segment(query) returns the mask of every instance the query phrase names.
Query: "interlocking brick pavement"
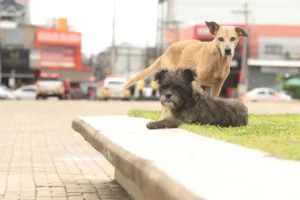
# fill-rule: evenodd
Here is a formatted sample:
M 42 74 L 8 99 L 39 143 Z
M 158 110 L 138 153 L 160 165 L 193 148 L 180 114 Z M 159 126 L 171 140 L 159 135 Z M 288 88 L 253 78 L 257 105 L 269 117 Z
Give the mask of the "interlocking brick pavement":
M 76 102 L 56 101 L 0 101 L 0 200 L 46 200 L 50 199 L 57 200 L 124 200 L 130 199 L 127 194 L 114 179 L 114 168 L 100 153 L 93 148 L 83 139 L 81 135 L 75 132 L 71 128 L 71 121 L 76 115 L 125 114 L 130 107 L 124 108 L 123 104 L 119 102 L 100 103 L 81 101 Z

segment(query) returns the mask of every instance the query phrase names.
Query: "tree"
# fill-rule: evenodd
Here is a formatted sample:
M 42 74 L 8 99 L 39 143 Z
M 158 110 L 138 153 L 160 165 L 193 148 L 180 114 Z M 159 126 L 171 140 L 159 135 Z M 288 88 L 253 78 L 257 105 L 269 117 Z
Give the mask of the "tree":
M 164 1 L 169 1 L 167 0 L 158 0 L 159 5 L 160 4 L 166 2 Z
M 284 56 L 286 60 L 291 60 L 291 56 L 290 52 L 285 52 L 285 55 Z

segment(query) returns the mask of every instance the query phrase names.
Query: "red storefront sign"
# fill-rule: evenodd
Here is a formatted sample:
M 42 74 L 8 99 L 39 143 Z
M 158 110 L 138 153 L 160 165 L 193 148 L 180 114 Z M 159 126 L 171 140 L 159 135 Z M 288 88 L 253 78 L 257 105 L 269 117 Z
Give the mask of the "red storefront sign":
M 47 68 L 48 67 L 58 67 L 69 68 L 73 68 L 76 66 L 75 57 L 75 48 L 71 47 L 57 46 L 43 45 L 41 49 L 40 63 L 41 67 Z
M 46 44 L 59 45 L 60 45 L 81 46 L 81 33 L 75 32 L 61 31 L 53 29 L 37 29 L 36 34 L 36 43 Z

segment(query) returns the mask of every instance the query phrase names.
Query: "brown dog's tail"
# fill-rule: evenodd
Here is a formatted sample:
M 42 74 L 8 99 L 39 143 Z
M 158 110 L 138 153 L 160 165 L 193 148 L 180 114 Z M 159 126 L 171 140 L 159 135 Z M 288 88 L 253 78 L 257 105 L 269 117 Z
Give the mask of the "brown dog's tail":
M 158 68 L 159 68 L 161 64 L 161 60 L 162 56 L 161 56 L 155 60 L 154 63 L 147 68 L 137 74 L 126 82 L 123 86 L 124 89 L 129 87 L 138 81 L 149 76 L 152 73 Z

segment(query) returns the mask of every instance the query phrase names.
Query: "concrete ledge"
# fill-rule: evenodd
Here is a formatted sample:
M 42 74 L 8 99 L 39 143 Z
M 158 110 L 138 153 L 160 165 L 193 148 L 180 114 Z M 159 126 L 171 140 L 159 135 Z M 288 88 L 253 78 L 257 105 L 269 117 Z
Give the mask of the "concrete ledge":
M 103 116 L 101 117 L 76 117 L 72 123 L 73 129 L 78 132 L 96 149 L 103 154 L 116 169 L 116 180 L 137 200 L 235 200 L 275 200 L 279 199 L 300 200 L 300 163 L 295 161 L 277 159 L 261 151 L 249 149 L 202 136 L 179 129 L 153 130 L 146 129 L 145 124 L 150 120 L 125 116 Z

